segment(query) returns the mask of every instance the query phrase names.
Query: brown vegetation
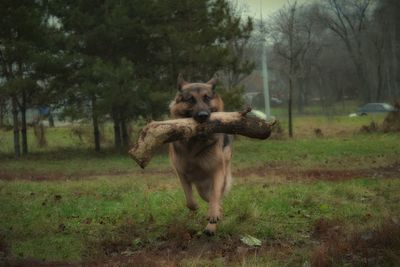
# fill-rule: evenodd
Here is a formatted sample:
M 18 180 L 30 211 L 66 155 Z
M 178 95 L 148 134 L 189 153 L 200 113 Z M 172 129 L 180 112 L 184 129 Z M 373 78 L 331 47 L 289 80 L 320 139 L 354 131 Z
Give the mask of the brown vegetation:
M 390 132 L 400 132 L 400 100 L 399 100 L 395 102 L 394 106 L 395 110 L 389 113 L 388 114 L 385 119 L 382 126 L 385 133 Z
M 311 265 L 316 267 L 335 266 L 350 264 L 353 266 L 380 266 L 383 264 L 393 264 L 394 267 L 400 261 L 400 225 L 396 219 L 388 219 L 381 225 L 374 229 L 370 229 L 358 232 L 348 232 L 338 221 L 321 218 L 315 222 L 313 236 L 319 243 L 313 250 L 310 255 Z
M 371 133 L 378 132 L 380 128 L 378 124 L 376 122 L 372 121 L 369 125 L 364 125 L 360 128 L 360 132 L 363 133 Z
M 37 142 L 38 146 L 42 148 L 47 146 L 47 142 L 44 125 L 43 124 L 39 122 L 39 123 L 34 124 L 33 128 L 35 137 Z

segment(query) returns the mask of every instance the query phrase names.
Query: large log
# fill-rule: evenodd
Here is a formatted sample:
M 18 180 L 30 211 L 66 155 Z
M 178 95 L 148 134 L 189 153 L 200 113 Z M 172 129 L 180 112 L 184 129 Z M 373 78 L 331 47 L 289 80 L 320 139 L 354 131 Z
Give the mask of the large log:
M 187 140 L 198 135 L 207 135 L 215 133 L 238 134 L 252 138 L 263 139 L 267 139 L 271 133 L 271 127 L 275 122 L 268 122 L 259 118 L 246 116 L 251 110 L 249 107 L 245 112 L 217 112 L 211 113 L 210 119 L 206 122 L 202 123 L 198 123 L 194 119 L 190 118 L 175 119 L 163 121 L 153 121 L 146 125 L 141 131 L 138 139 L 136 143 L 129 153 L 141 168 L 145 168 L 150 161 L 155 150 L 163 144 L 180 140 Z

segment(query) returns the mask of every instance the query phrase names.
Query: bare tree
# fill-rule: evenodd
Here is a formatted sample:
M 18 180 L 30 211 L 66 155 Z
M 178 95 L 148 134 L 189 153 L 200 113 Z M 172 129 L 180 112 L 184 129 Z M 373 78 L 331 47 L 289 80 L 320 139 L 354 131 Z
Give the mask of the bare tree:
M 331 30 L 341 39 L 345 46 L 354 65 L 359 82 L 359 85 L 364 94 L 364 100 L 368 103 L 371 99 L 371 92 L 367 77 L 366 63 L 363 51 L 364 36 L 367 28 L 368 14 L 371 8 L 371 0 L 324 0 L 319 14 L 318 18 L 325 26 Z
M 268 28 L 269 36 L 273 43 L 273 50 L 279 57 L 283 59 L 285 66 L 281 69 L 285 70 L 288 80 L 288 120 L 289 136 L 293 137 L 292 116 L 292 109 L 293 95 L 295 84 L 299 82 L 299 77 L 303 77 L 305 72 L 305 61 L 306 55 L 312 46 L 313 38 L 313 20 L 305 19 L 302 18 L 301 13 L 305 8 L 302 6 L 298 6 L 297 1 L 290 2 L 275 15 L 270 23 Z
M 0 94 L 0 128 L 4 127 L 5 122 L 6 108 L 6 97 Z
M 400 40 L 400 22 L 398 19 L 398 15 L 400 11 L 400 2 L 395 0 L 381 0 L 374 11 L 373 18 L 373 26 L 368 37 L 372 40 L 372 50 L 374 55 L 373 59 L 374 73 L 376 77 L 376 91 L 375 95 L 378 102 L 379 101 L 384 98 L 391 99 L 400 95 L 399 72 L 399 68 L 398 64 L 400 56 L 399 50 Z
M 371 41 L 369 49 L 371 52 L 371 58 L 372 64 L 369 64 L 371 71 L 371 75 L 375 78 L 371 82 L 375 89 L 375 92 L 373 92 L 372 98 L 379 102 L 382 100 L 383 94 L 384 75 L 385 57 L 387 45 L 386 46 L 387 38 L 385 33 L 385 29 L 389 27 L 388 20 L 384 18 L 384 14 L 378 11 L 376 14 L 376 16 L 380 23 L 374 23 L 371 28 L 368 34 L 368 39 Z
M 298 61 L 298 66 L 296 75 L 297 87 L 297 95 L 298 99 L 297 104 L 299 113 L 304 112 L 304 106 L 307 101 L 310 89 L 309 85 L 313 82 L 314 76 L 313 69 L 316 65 L 316 63 L 319 59 L 322 50 L 323 42 L 323 29 L 318 25 L 314 19 L 314 15 L 316 11 L 316 5 L 308 5 L 306 6 L 302 6 L 298 11 L 298 19 L 300 27 L 301 39 L 302 44 Z

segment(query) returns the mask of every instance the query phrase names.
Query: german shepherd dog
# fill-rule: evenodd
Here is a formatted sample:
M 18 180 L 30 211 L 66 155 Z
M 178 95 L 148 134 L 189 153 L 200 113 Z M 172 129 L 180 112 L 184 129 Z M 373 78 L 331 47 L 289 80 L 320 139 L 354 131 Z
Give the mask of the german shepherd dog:
M 230 136 L 218 133 L 205 136 L 197 136 L 185 141 L 177 141 L 170 144 L 169 151 L 170 159 L 183 187 L 186 199 L 186 206 L 191 210 L 197 210 L 198 206 L 193 196 L 192 185 L 194 184 L 201 198 L 209 203 L 208 214 L 208 223 L 204 231 L 208 235 L 213 235 L 217 227 L 217 223 L 222 217 L 221 204 L 223 195 L 230 189 L 232 179 L 231 174 L 232 140 Z M 205 123 L 209 118 L 211 113 L 223 111 L 224 105 L 222 100 L 215 91 L 217 80 L 216 76 L 206 83 L 189 83 L 184 80 L 181 74 L 178 77 L 178 91 L 176 96 L 170 105 L 170 113 L 172 118 L 186 118 L 191 117 L 199 123 Z

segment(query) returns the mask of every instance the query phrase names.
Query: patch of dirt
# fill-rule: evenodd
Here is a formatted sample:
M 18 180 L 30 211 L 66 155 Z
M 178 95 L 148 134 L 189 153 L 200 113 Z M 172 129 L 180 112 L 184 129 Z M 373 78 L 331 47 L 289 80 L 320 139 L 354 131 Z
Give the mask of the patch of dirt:
M 239 238 L 235 238 L 221 239 L 217 237 L 209 237 L 192 229 L 188 229 L 178 222 L 171 224 L 167 229 L 164 235 L 156 241 L 154 241 L 152 246 L 145 244 L 141 244 L 139 248 L 132 244 L 131 239 L 123 240 L 119 242 L 112 242 L 106 241 L 101 243 L 101 247 L 105 257 L 112 257 L 113 261 L 135 263 L 135 265 L 152 266 L 176 266 L 178 262 L 187 259 L 212 259 L 218 257 L 222 257 L 228 260 L 232 258 L 236 255 L 236 248 L 240 246 L 240 242 Z
M 5 239 L 5 235 L 4 235 L 0 233 L 0 264 L 2 259 L 2 258 L 6 257 L 8 255 L 9 251 L 9 247 Z
M 61 172 L 42 172 L 20 171 L 16 171 L 0 170 L 0 179 L 9 181 L 12 180 L 27 180 L 36 181 L 67 180 L 74 178 Z
M 328 169 L 316 169 L 302 170 L 291 167 L 285 168 L 281 166 L 269 165 L 233 170 L 234 177 L 246 177 L 250 176 L 265 177 L 277 176 L 281 177 L 285 180 L 319 180 L 340 181 L 358 178 L 400 178 L 400 162 L 395 163 L 384 167 L 365 169 L 348 170 Z M 104 172 L 82 171 L 75 173 L 67 174 L 63 172 L 56 172 L 22 171 L 0 170 L 0 180 L 19 180 L 42 181 L 61 181 L 70 180 L 93 179 L 99 176 L 105 175 L 110 176 L 128 175 L 137 176 L 139 175 L 143 177 L 156 175 L 170 177 L 175 175 L 174 171 L 170 168 L 166 169 L 151 169 L 131 171 L 132 172 L 113 170 Z
M 342 224 L 341 222 L 337 220 L 333 220 L 324 218 L 321 218 L 314 222 L 313 228 L 312 237 L 321 240 L 329 240 L 329 239 L 337 237 L 338 235 L 342 233 Z
M 149 266 L 181 266 L 187 264 L 192 266 L 203 265 L 209 260 L 216 260 L 219 265 L 229 266 L 243 262 L 252 257 L 265 256 L 284 262 L 299 249 L 304 249 L 304 245 L 298 245 L 279 240 L 264 241 L 262 246 L 257 248 L 245 246 L 238 237 L 208 237 L 195 231 L 172 223 L 161 239 L 154 241 L 152 246 L 147 246 L 140 248 L 134 248 L 131 242 L 106 242 L 102 244 L 104 255 L 97 255 L 96 259 L 79 262 L 50 262 L 30 259 L 18 260 L 0 261 L 8 266 Z M 338 220 L 321 218 L 314 222 L 311 237 L 314 241 L 306 247 L 310 246 L 309 263 L 313 266 L 340 266 L 344 265 L 357 266 L 396 266 L 400 259 L 400 226 L 398 220 L 393 218 L 386 220 L 384 224 L 375 228 L 358 232 L 348 232 L 345 226 Z
M 276 176 L 280 176 L 287 180 L 319 180 L 340 181 L 358 178 L 400 178 L 400 162 L 396 162 L 396 163 L 383 167 L 367 169 L 346 170 L 328 169 L 318 169 L 302 170 L 291 168 L 274 167 L 266 166 L 262 166 L 255 168 L 246 168 L 234 171 L 234 176 L 239 177 L 244 177 L 253 175 L 261 177 Z
M 174 175 L 173 169 L 167 169 L 163 170 L 157 169 L 152 169 L 150 170 L 126 171 L 113 170 L 102 172 L 85 171 L 81 171 L 74 173 L 66 174 L 65 172 L 55 171 L 49 171 L 45 172 L 39 171 L 32 171 L 28 170 L 24 171 L 6 170 L 0 170 L 0 180 L 4 180 L 8 181 L 13 180 L 19 180 L 42 181 L 57 181 L 89 179 L 93 179 L 99 176 L 105 175 L 110 176 L 130 175 L 153 176 L 151 175 L 169 176 Z
M 259 249 L 246 246 L 236 237 L 221 239 L 217 237 L 207 237 L 203 235 L 199 235 L 193 231 L 171 225 L 164 237 L 156 242 L 156 246 L 135 250 L 127 243 L 123 244 L 109 243 L 106 255 L 97 259 L 78 263 L 70 262 L 48 262 L 28 259 L 23 261 L 7 262 L 9 266 L 151 266 L 180 266 L 186 262 L 195 265 L 204 263 L 208 260 L 218 260 L 219 264 L 228 266 L 235 263 L 244 262 L 246 257 L 269 255 L 284 261 L 288 257 L 299 247 L 283 242 L 265 242 Z M 347 232 L 344 226 L 340 221 L 321 218 L 314 223 L 312 236 L 316 244 L 311 250 L 309 257 L 311 266 L 339 266 L 343 265 L 360 266 L 394 266 L 399 262 L 400 242 L 400 226 L 397 221 L 387 221 L 382 225 L 376 228 L 359 232 Z
M 311 265 L 320 267 L 349 265 L 354 266 L 396 266 L 400 261 L 400 225 L 396 219 L 388 219 L 380 226 L 375 229 L 366 230 L 361 232 L 346 232 L 338 222 L 322 218 L 315 222 L 313 237 L 318 241 L 318 245 L 314 247 L 310 255 L 310 259 Z
M 293 252 L 292 246 L 281 242 L 277 242 L 273 244 L 266 244 L 266 241 L 261 247 L 255 248 L 246 246 L 240 241 L 239 237 L 234 237 L 222 239 L 218 237 L 209 237 L 191 230 L 185 229 L 176 225 L 171 225 L 163 238 L 155 242 L 155 246 L 136 249 L 132 248 L 132 242 L 107 242 L 104 246 L 104 255 L 98 255 L 95 260 L 89 260 L 81 262 L 55 262 L 32 259 L 17 260 L 15 259 L 4 262 L 6 266 L 141 266 L 145 267 L 160 266 L 183 266 L 185 262 L 191 266 L 196 266 L 208 260 L 213 260 L 217 259 L 221 265 L 229 266 L 243 261 L 247 257 L 253 257 L 257 255 L 263 255 L 273 252 L 274 256 L 285 258 Z

